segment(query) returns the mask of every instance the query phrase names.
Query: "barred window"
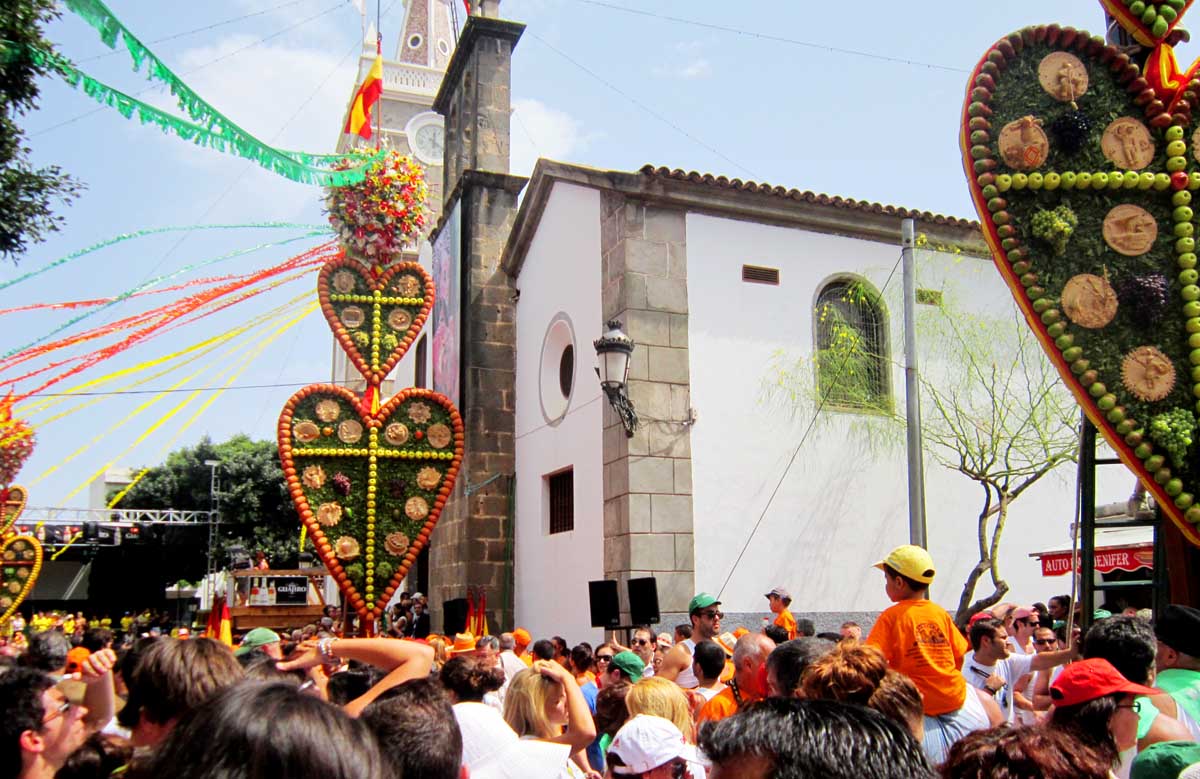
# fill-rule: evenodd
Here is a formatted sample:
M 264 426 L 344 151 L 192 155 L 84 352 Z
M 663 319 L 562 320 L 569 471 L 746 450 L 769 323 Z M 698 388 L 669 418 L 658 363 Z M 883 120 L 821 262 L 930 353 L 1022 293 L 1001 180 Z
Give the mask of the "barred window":
M 885 314 L 877 293 L 863 280 L 842 279 L 831 282 L 823 288 L 818 296 L 814 316 L 814 330 L 816 334 L 816 369 L 818 397 L 823 398 L 826 407 L 860 411 L 889 412 L 891 408 L 888 343 Z
M 549 496 L 549 533 L 553 534 L 572 531 L 574 527 L 574 512 L 573 469 L 569 469 L 547 477 Z

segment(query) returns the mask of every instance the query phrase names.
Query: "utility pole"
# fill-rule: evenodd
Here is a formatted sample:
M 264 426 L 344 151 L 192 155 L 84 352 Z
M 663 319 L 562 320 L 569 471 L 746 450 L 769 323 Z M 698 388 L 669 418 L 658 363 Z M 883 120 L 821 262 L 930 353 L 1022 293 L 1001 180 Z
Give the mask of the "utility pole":
M 222 463 L 218 460 L 204 460 L 204 464 L 210 468 L 210 502 L 208 522 L 209 535 L 206 568 L 206 588 L 208 605 L 211 610 L 215 596 L 213 576 L 216 572 L 217 565 L 216 554 L 220 522 L 218 480 L 217 469 Z
M 907 451 L 909 498 L 909 527 L 910 543 L 922 547 L 927 546 L 923 473 L 923 466 L 917 349 L 915 326 L 915 260 L 914 255 L 915 241 L 914 220 L 909 218 L 902 221 L 902 256 L 906 410 Z

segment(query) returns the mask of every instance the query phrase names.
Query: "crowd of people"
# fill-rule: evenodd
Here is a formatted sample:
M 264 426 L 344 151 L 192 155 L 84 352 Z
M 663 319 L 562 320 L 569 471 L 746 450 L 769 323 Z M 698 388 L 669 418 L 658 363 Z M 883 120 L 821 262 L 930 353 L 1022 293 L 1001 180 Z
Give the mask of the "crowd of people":
M 936 570 L 926 550 L 904 545 L 878 563 L 891 605 L 865 634 L 854 622 L 825 635 L 791 614 L 789 592 L 780 586 L 765 594 L 772 615 L 760 629 L 723 630 L 720 600 L 698 592 L 688 606 L 688 622 L 665 634 L 638 627 L 623 646 L 615 637 L 595 647 L 554 636 L 536 639 L 520 627 L 497 636 L 429 635 L 415 596 L 394 616 L 387 637 L 340 638 L 332 618 L 285 635 L 261 627 L 247 632 L 233 648 L 209 638 L 146 635 L 115 651 L 108 628 L 85 629 L 86 647 L 73 647 L 62 628 L 32 632 L 24 651 L 0 664 L 0 698 L 7 710 L 0 729 L 0 777 L 151 777 L 461 779 L 465 777 L 698 779 L 842 777 L 892 779 L 1075 778 L 1199 779 L 1200 760 L 1200 610 L 1175 604 L 1158 614 L 1099 614 L 1083 636 L 1071 636 L 1071 599 L 1059 596 L 1046 607 L 1002 604 L 977 614 L 963 630 L 926 595 Z M 398 639 L 419 628 L 425 637 Z

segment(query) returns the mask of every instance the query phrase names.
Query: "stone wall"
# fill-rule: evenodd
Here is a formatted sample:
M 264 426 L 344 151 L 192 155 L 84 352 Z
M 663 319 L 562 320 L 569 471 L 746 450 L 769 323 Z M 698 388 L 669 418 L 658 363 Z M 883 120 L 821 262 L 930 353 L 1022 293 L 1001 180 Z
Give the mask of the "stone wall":
M 638 431 L 629 439 L 617 416 L 606 406 L 604 420 L 604 577 L 622 581 L 645 576 L 656 576 L 661 613 L 684 612 L 695 587 L 692 523 L 690 418 L 685 211 L 655 208 L 613 192 L 603 192 L 601 201 L 602 305 L 604 319 L 618 319 L 636 343 L 629 370 L 628 393 L 642 422 Z M 623 622 L 629 620 L 626 587 L 621 583 Z

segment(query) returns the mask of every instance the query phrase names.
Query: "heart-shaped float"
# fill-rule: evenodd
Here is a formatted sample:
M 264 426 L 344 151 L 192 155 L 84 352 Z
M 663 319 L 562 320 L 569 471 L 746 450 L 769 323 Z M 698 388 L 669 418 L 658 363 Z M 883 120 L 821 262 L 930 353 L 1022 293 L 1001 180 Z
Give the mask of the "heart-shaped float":
M 36 538 L 26 535 L 9 535 L 0 542 L 0 624 L 4 623 L 16 610 L 32 590 L 41 570 L 43 558 L 43 548 Z
M 1122 27 L 1130 32 L 1138 42 L 1145 46 L 1152 46 L 1165 41 L 1178 24 L 1183 14 L 1191 4 L 1192 0 L 1166 0 L 1159 2 L 1152 0 L 1100 0 L 1106 11 L 1115 18 Z
M 996 42 L 973 71 L 964 106 L 961 139 L 967 177 L 995 262 L 1034 332 L 1084 411 L 1190 541 L 1200 544 L 1200 438 L 1196 414 L 1200 388 L 1200 293 L 1192 199 L 1200 184 L 1200 134 L 1192 135 L 1191 108 L 1200 93 L 1200 82 L 1192 81 L 1171 98 L 1157 92 L 1127 55 L 1084 32 L 1050 25 L 1027 28 Z
M 25 508 L 28 496 L 26 489 L 20 485 L 13 485 L 7 488 L 0 489 L 0 537 L 6 536 L 13 527 Z
M 322 310 L 338 341 L 358 371 L 372 384 L 379 384 L 403 357 L 425 323 L 434 302 L 434 283 L 420 264 L 410 262 L 398 263 L 376 274 L 354 259 L 343 257 L 326 263 L 318 274 L 318 296 Z
M 312 385 L 299 390 L 286 404 L 279 420 L 278 440 L 287 486 L 320 557 L 337 580 L 349 604 L 361 613 L 378 618 L 429 538 L 455 482 L 463 454 L 463 424 L 458 412 L 445 396 L 426 389 L 409 388 L 394 396 L 374 414 L 364 411 L 356 394 L 336 385 Z

